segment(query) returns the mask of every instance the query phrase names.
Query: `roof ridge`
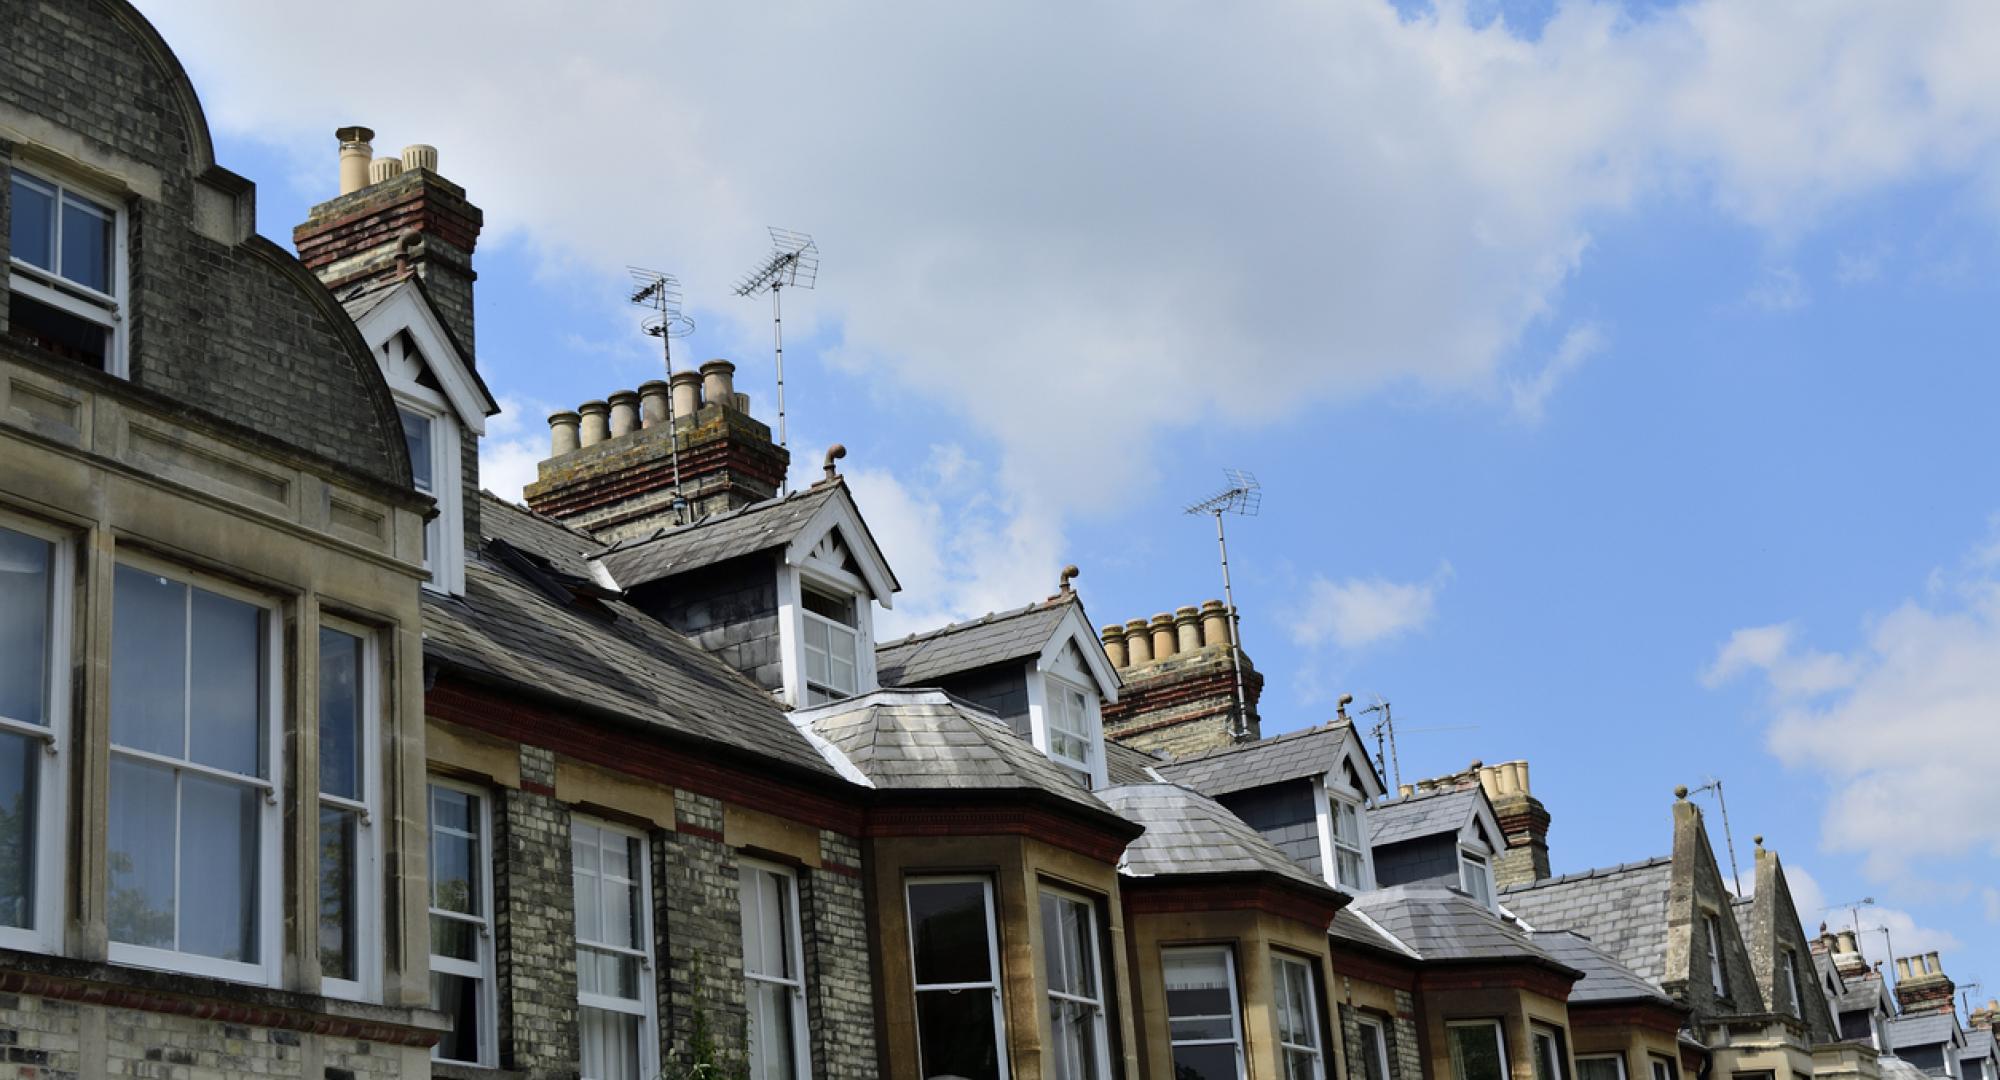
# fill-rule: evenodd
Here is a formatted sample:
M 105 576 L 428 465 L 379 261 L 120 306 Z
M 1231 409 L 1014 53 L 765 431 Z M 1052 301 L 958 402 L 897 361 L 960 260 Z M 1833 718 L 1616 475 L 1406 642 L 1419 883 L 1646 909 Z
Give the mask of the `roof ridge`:
M 1321 734 L 1344 727 L 1351 730 L 1352 722 L 1336 719 L 1324 723 L 1281 733 L 1249 742 L 1234 744 L 1190 756 L 1176 758 L 1166 763 L 1177 766 L 1215 760 L 1236 753 L 1245 752 L 1269 747 L 1287 739 L 1300 738 L 1310 735 Z
M 1613 876 L 1671 863 L 1673 857 L 1669 854 L 1632 862 L 1574 872 L 1526 883 L 1510 885 L 1502 888 L 1502 894 L 1518 894 L 1553 885 Z
M 606 546 L 606 552 L 614 551 L 627 552 L 658 540 L 681 535 L 689 531 L 730 521 L 784 505 L 822 491 L 831 492 L 842 485 L 837 484 L 826 486 L 819 484 L 717 513 L 704 515 L 692 521 L 673 526 L 663 526 L 642 536 L 627 538 Z
M 1049 608 L 1059 603 L 1073 602 L 1066 598 L 1058 596 L 1040 601 L 1033 601 L 1021 607 L 998 612 L 988 612 L 979 618 L 954 621 L 927 631 L 911 633 L 900 639 L 878 643 L 877 651 L 919 644 L 955 633 L 990 625 L 1003 619 L 1014 618 Z

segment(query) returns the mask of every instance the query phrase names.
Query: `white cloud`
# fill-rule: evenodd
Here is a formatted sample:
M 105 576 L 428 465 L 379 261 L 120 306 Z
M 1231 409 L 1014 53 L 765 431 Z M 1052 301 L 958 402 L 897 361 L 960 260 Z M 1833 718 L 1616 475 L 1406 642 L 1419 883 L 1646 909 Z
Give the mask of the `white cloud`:
M 1785 867 L 1786 882 L 1803 928 L 1811 936 L 1822 922 L 1833 930 L 1852 930 L 1859 926 L 1858 941 L 1867 960 L 1887 964 L 1890 959 L 1889 944 L 1899 956 L 1934 951 L 1948 954 L 1963 947 L 1963 942 L 1949 931 L 1919 924 L 1914 915 L 1902 909 L 1872 904 L 1834 907 L 1829 904 L 1851 904 L 1861 897 L 1841 897 L 1830 900 L 1816 879 L 1805 868 L 1786 862 Z
M 1531 379 L 1513 381 L 1509 386 L 1515 416 L 1530 424 L 1540 423 L 1544 416 L 1546 403 L 1559 384 L 1589 360 L 1603 351 L 1606 345 L 1605 335 L 1596 324 L 1586 324 L 1570 330 L 1543 368 Z
M 558 410 L 539 402 L 502 395 L 497 399 L 502 412 L 487 419 L 486 435 L 481 439 L 479 459 L 480 487 L 510 501 L 523 502 L 522 488 L 536 479 L 538 463 L 549 456 L 547 429 L 538 421 Z
M 1298 644 L 1315 647 L 1330 642 L 1343 649 L 1356 649 L 1384 642 L 1424 629 L 1434 618 L 1437 594 L 1453 574 L 1447 562 L 1428 581 L 1400 583 L 1380 578 L 1349 578 L 1336 582 L 1316 575 L 1308 582 L 1303 606 L 1291 619 L 1291 635 Z
M 1749 291 L 1745 299 L 1750 306 L 1772 313 L 1792 312 L 1806 307 L 1811 301 L 1811 293 L 1798 273 L 1790 267 L 1767 267 L 1758 281 Z
M 1835 280 L 1842 285 L 1856 285 L 1872 283 L 1881 278 L 1885 255 L 1880 251 L 1872 253 L 1862 253 L 1842 252 L 1837 255 L 1834 274 Z
M 2000 840 L 1991 823 L 2000 819 L 2000 786 L 1993 785 L 1984 748 L 2000 721 L 2000 579 L 1979 572 L 1963 578 L 1940 573 L 1923 599 L 1908 599 L 1867 626 L 1863 643 L 1846 654 L 1801 649 L 1788 625 L 1739 630 L 1729 639 L 1704 677 L 1711 687 L 1751 671 L 1761 672 L 1771 714 L 1768 746 L 1786 764 L 1821 772 L 1832 788 L 1823 822 L 1825 844 L 1833 850 L 1863 853 L 1871 876 L 1907 874 L 1914 860 L 1979 852 L 2000 855 Z

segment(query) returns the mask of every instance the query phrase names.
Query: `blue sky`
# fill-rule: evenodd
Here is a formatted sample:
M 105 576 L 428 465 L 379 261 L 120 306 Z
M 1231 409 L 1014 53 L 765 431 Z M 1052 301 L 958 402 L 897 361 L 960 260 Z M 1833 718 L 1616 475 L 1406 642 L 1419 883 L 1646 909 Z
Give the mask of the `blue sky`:
M 678 272 L 700 328 L 682 357 L 730 356 L 763 414 L 771 403 L 767 310 L 727 290 L 764 250 L 763 224 L 814 229 L 826 254 L 820 288 L 788 298 L 788 402 L 801 466 L 836 442 L 909 591 L 881 621 L 899 632 L 1040 598 L 1069 561 L 1097 621 L 1126 620 L 1219 594 L 1212 529 L 1178 508 L 1219 485 L 1223 465 L 1255 470 L 1267 489 L 1263 515 L 1230 523 L 1246 648 L 1266 675 L 1266 732 L 1324 721 L 1341 691 L 1395 703 L 1406 779 L 1525 756 L 1553 817 L 1553 862 L 1565 871 L 1664 853 L 1673 786 L 1723 778 L 1742 859 L 1759 833 L 1786 858 L 1809 932 L 1827 904 L 1871 895 L 1900 952 L 1941 947 L 1953 977 L 2000 976 L 2000 798 L 1986 746 L 2000 725 L 2000 496 L 1991 489 L 2000 371 L 1992 352 L 2000 193 L 2000 29 L 1986 5 L 1470 5 L 1396 9 L 1358 0 L 1257 8 L 1218 28 L 1195 6 L 1092 9 L 774 6 L 757 25 L 728 12 L 635 3 L 551 24 L 534 4 L 398 14 L 413 40 L 450 40 L 403 79 L 406 49 L 303 36 L 281 13 L 220 3 L 146 5 L 197 78 L 225 164 L 259 182 L 261 229 L 278 240 L 334 187 L 334 126 L 368 122 L 384 151 L 423 140 L 488 214 L 479 265 L 479 364 L 512 413 L 489 440 L 488 483 L 511 497 L 545 450 L 544 413 L 656 376 L 654 357 L 619 298 L 625 262 Z

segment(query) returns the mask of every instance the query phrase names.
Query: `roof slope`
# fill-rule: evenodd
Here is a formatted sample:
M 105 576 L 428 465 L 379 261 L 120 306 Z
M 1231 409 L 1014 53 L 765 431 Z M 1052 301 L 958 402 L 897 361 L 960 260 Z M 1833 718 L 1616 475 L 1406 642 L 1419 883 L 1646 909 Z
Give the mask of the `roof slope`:
M 1530 934 L 1533 941 L 1560 962 L 1584 972 L 1584 978 L 1572 987 L 1568 1000 L 1571 1005 L 1639 1001 L 1678 1006 L 1660 987 L 1619 962 L 1584 936 L 1571 931 L 1543 931 Z
M 1114 739 L 1106 738 L 1102 744 L 1105 757 L 1108 781 L 1112 784 L 1144 783 L 1155 782 L 1161 778 L 1152 774 L 1152 770 L 1157 770 L 1166 763 L 1165 759 L 1134 748 Z
M 1888 1042 L 1893 1050 L 1950 1043 L 1957 1026 L 1956 1015 L 1946 1012 L 1905 1014 L 1888 1020 Z
M 1074 600 L 1072 596 L 1058 596 L 1026 607 L 962 623 L 952 624 L 877 647 L 876 651 L 878 678 L 884 686 L 915 686 L 929 684 L 941 678 L 995 664 L 1039 655 L 1056 631 Z
M 1336 892 L 1285 855 L 1251 827 L 1212 798 L 1178 785 L 1167 783 L 1140 783 L 1112 786 L 1097 792 L 1115 812 L 1145 827 L 1145 832 L 1126 849 L 1120 870 L 1134 877 L 1218 874 L 1267 873 L 1330 895 Z
M 1203 753 L 1156 766 L 1163 778 L 1213 796 L 1329 773 L 1340 769 L 1340 751 L 1351 727 L 1347 721 L 1335 720 L 1328 724 Z
M 1415 795 L 1375 805 L 1367 809 L 1368 839 L 1371 846 L 1378 847 L 1441 834 L 1455 834 L 1476 816 L 1481 795 L 1478 788 L 1464 788 Z
M 1406 957 L 1414 957 L 1412 951 L 1380 929 L 1370 920 L 1351 907 L 1345 907 L 1337 912 L 1329 931 L 1331 938 Z
M 1352 906 L 1427 961 L 1515 960 L 1541 963 L 1572 971 L 1576 969 L 1555 959 L 1520 930 L 1501 919 L 1467 895 L 1456 890 L 1432 886 L 1402 885 L 1362 894 Z
M 1989 1028 L 1974 1026 L 1967 1029 L 1966 1036 L 1966 1048 L 1960 1053 L 1961 1058 L 1983 1059 L 1994 1055 L 1996 1046 L 1993 1033 Z
M 818 484 L 779 498 L 762 501 L 671 529 L 662 529 L 646 537 L 624 541 L 607 549 L 597 557 L 621 588 L 633 587 L 742 556 L 785 546 L 797 538 L 828 501 L 844 490 L 843 484 Z
M 1671 857 L 1587 871 L 1502 890 L 1501 904 L 1537 930 L 1572 930 L 1581 934 L 1643 978 L 1659 985 L 1664 980 L 1668 931 L 1667 920 L 1672 870 Z
M 788 720 L 774 698 L 688 640 L 629 605 L 606 597 L 568 604 L 546 586 L 572 579 L 580 586 L 589 579 L 577 573 L 593 541 L 491 495 L 483 496 L 481 526 L 496 540 L 529 556 L 545 569 L 540 583 L 508 559 L 505 547 L 488 542 L 467 561 L 465 597 L 424 594 L 425 655 L 468 672 L 709 743 L 752 753 L 803 770 L 835 777 L 834 770 Z
M 934 690 L 885 689 L 792 714 L 792 719 L 828 741 L 880 790 L 1040 791 L 1082 808 L 1109 815 L 1112 810 L 995 716 L 950 695 Z

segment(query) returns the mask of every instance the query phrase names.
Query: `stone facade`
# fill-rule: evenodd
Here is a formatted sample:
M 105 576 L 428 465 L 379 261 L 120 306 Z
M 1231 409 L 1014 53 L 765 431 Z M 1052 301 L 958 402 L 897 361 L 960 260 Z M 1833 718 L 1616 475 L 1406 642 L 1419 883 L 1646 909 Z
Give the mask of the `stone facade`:
M 1697 1032 L 1732 1015 L 1756 1015 L 1766 1011 L 1756 971 L 1737 923 L 1736 908 L 1716 862 L 1699 808 L 1682 796 L 1674 805 L 1674 841 L 1669 902 L 1667 953 L 1662 987 L 1692 1010 Z M 1704 919 L 1715 918 L 1719 930 L 1723 976 L 1723 994 L 1714 993 Z
M 1398 989 L 1395 993 L 1396 1013 L 1392 1016 L 1378 1014 L 1374 1017 L 1380 1024 L 1386 1044 L 1384 1048 L 1388 1066 L 1388 1080 L 1423 1080 L 1422 1054 L 1415 1022 L 1415 997 L 1408 991 Z M 1359 1080 L 1369 1075 L 1363 1058 L 1364 1048 L 1360 1033 L 1359 1011 L 1349 1004 L 1338 1004 L 1336 1008 L 1344 1054 L 1345 1075 L 1353 1080 Z
M 571 815 L 554 797 L 554 754 L 540 747 L 520 747 L 520 788 L 502 789 L 494 813 L 494 911 L 502 1065 L 531 1077 L 561 1077 L 578 1058 L 575 929 L 571 868 Z
M 874 1077 L 879 1073 L 872 963 L 868 943 L 868 913 L 862 875 L 862 851 L 858 840 L 827 829 L 820 832 L 822 866 L 802 876 L 802 917 L 808 985 L 808 1004 L 815 1074 L 829 1080 L 861 1080 Z

